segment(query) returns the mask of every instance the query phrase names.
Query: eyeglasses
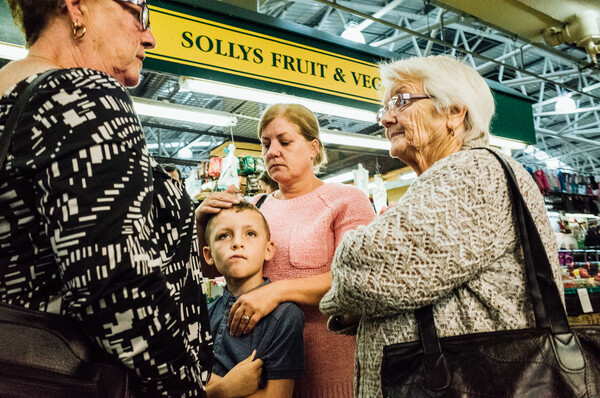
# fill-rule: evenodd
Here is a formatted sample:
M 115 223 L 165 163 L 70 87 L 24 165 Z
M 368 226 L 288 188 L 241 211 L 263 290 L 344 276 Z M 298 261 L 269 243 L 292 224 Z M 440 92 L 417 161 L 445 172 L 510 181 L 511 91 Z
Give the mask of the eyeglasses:
M 402 93 L 394 96 L 388 101 L 387 105 L 379 109 L 376 116 L 377 123 L 382 124 L 381 121 L 384 115 L 389 111 L 396 113 L 403 111 L 411 105 L 415 100 L 433 98 L 427 95 L 423 94 Z
M 139 13 L 138 18 L 140 22 L 144 31 L 150 27 L 149 14 L 149 10 L 148 5 L 145 0 L 120 0 L 118 1 L 130 3 L 141 7 Z

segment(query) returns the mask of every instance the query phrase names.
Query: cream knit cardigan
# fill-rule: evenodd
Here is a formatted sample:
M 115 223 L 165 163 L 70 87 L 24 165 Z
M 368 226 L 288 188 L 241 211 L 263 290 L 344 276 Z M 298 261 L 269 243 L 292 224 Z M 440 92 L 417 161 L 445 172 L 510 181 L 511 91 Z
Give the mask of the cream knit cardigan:
M 437 162 L 416 180 L 396 206 L 377 218 L 369 225 L 347 233 L 338 247 L 332 265 L 333 286 L 320 303 L 321 310 L 328 315 L 357 314 L 362 316 L 357 329 L 356 373 L 357 397 L 371 398 L 381 396 L 380 371 L 383 347 L 390 344 L 417 340 L 417 330 L 413 313 L 415 309 L 433 303 L 436 326 L 441 337 L 476 332 L 526 328 L 534 325 L 532 307 L 528 296 L 522 262 L 522 251 L 517 239 L 505 175 L 499 162 L 486 150 L 470 150 L 466 148 Z M 513 159 L 509 159 L 523 195 L 538 228 L 552 266 L 555 278 L 562 294 L 556 242 L 546 213 L 542 196 L 534 181 L 525 169 Z M 483 142 L 472 142 L 471 147 L 483 147 Z M 330 328 L 335 330 L 335 324 L 330 320 Z

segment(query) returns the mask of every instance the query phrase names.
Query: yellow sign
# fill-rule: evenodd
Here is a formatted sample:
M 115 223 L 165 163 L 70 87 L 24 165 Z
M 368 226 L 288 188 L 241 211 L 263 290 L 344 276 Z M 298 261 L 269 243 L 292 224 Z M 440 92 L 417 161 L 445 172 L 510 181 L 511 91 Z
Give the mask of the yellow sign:
M 251 31 L 154 6 L 150 6 L 151 11 L 152 31 L 157 41 L 157 47 L 147 53 L 150 58 L 183 64 L 250 78 L 309 90 L 374 104 L 380 104 L 380 79 L 377 65 L 312 47 Z

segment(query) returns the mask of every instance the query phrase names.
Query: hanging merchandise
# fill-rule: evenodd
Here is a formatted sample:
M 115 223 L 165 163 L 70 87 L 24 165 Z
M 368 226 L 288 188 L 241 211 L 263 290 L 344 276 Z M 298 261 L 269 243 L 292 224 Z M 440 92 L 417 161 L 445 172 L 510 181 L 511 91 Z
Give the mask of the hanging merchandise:
M 379 174 L 374 177 L 375 187 L 373 191 L 373 202 L 378 215 L 383 207 L 384 208 L 387 204 L 387 192 L 382 178 Z
M 262 173 L 262 172 L 266 171 L 266 166 L 265 168 L 264 160 L 260 157 L 256 157 L 258 158 L 254 158 L 255 166 L 255 173 L 258 174 Z
M 232 142 L 225 150 L 226 155 L 222 162 L 220 176 L 217 183 L 217 190 L 224 190 L 233 184 L 239 191 L 240 185 L 238 175 L 238 170 L 239 162 L 238 158 L 234 155 L 235 150 L 235 146 Z
M 201 191 L 201 180 L 198 179 L 198 176 L 201 171 L 201 166 L 197 169 L 193 169 L 190 175 L 186 180 L 185 184 L 185 188 L 188 194 L 191 198 L 195 198 Z
M 222 159 L 217 157 L 212 157 L 209 162 L 208 171 L 208 175 L 211 177 L 215 178 L 219 178 L 221 171 L 222 163 Z
M 361 163 L 358 164 L 358 169 L 353 171 L 354 178 L 354 182 L 355 186 L 362 190 L 369 198 L 368 178 L 369 178 L 368 174 L 368 170 L 364 169 Z
M 248 175 L 256 173 L 255 160 L 256 159 L 252 156 L 246 156 L 241 158 L 239 163 L 240 167 L 241 175 Z
M 260 192 L 261 191 L 261 187 L 257 175 L 251 175 L 247 177 L 246 178 L 246 185 L 245 194 L 248 195 L 253 195 Z

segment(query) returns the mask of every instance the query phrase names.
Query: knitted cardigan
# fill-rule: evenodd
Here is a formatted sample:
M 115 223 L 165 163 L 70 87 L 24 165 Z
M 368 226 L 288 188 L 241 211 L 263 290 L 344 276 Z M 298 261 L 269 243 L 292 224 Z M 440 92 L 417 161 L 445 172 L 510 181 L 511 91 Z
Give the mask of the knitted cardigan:
M 396 343 L 418 340 L 414 310 L 432 303 L 439 337 L 470 333 L 534 327 L 533 310 L 529 299 L 522 262 L 523 256 L 513 219 L 506 178 L 499 162 L 486 150 L 469 150 L 465 149 L 438 161 L 415 181 L 397 205 L 378 217 L 369 225 L 347 233 L 338 247 L 332 265 L 333 286 L 320 303 L 321 311 L 333 316 L 348 313 L 361 316 L 357 330 L 357 353 L 358 397 L 371 398 L 381 396 L 380 373 L 383 346 Z M 525 168 L 509 158 L 523 195 L 538 228 L 552 267 L 557 285 L 561 286 L 556 243 L 538 187 Z M 483 142 L 473 142 L 472 147 L 483 147 Z M 330 318 L 330 327 L 335 329 L 335 322 Z
M 300 278 L 329 272 L 335 249 L 346 232 L 371 222 L 375 216 L 373 208 L 365 194 L 355 187 L 329 183 L 322 185 L 308 194 L 288 200 L 279 200 L 272 196 L 267 197 L 260 209 L 266 217 L 271 229 L 271 238 L 275 245 L 275 253 L 273 259 L 264 264 L 263 274 L 273 280 Z M 318 307 L 300 306 L 305 314 L 306 322 L 304 332 L 305 362 L 305 370 L 303 378 L 296 381 L 294 397 L 330 398 L 353 397 L 354 360 L 355 342 L 354 336 L 335 335 L 326 329 L 327 317 L 319 312 Z

